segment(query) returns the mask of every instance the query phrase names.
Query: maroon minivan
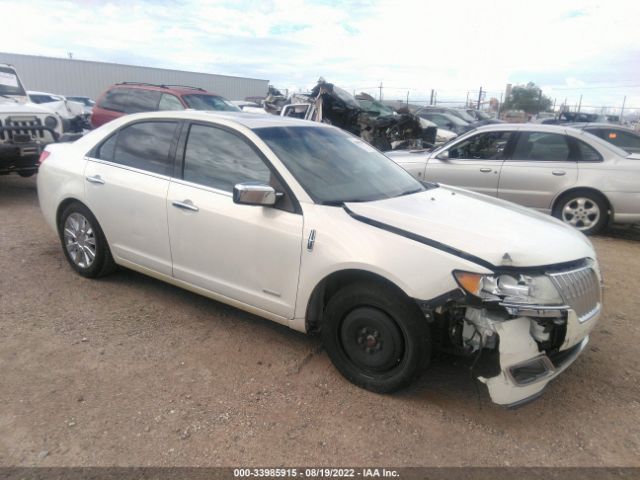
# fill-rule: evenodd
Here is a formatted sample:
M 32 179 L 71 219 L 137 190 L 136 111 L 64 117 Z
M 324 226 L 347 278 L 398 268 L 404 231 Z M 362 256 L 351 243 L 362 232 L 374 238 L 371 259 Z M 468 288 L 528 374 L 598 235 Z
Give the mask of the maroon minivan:
M 90 122 L 92 126 L 96 128 L 114 119 L 127 114 L 142 112 L 192 109 L 201 110 L 234 111 L 241 111 L 240 109 L 224 98 L 209 92 L 201 88 L 178 85 L 160 85 L 132 82 L 125 82 L 110 86 L 100 97 L 94 106 Z

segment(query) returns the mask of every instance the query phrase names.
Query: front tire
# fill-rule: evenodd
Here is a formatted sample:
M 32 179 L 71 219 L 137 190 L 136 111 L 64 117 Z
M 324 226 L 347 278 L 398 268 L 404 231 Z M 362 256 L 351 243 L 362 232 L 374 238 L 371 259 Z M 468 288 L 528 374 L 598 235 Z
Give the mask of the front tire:
M 90 278 L 97 278 L 105 275 L 115 270 L 115 265 L 106 239 L 96 219 L 89 209 L 80 203 L 73 203 L 66 207 L 62 213 L 58 227 L 60 238 L 65 256 L 73 269 L 81 275 Z
M 322 327 L 322 338 L 324 347 L 334 365 L 347 380 L 363 388 L 379 393 L 390 393 L 408 386 L 429 362 L 431 351 L 431 342 L 429 328 L 418 307 L 402 294 L 376 283 L 351 284 L 338 291 L 328 302 Z
M 601 194 L 587 190 L 578 190 L 562 195 L 557 202 L 552 215 L 561 220 L 565 223 L 581 231 L 586 235 L 592 235 L 598 233 L 607 225 L 609 218 L 609 211 L 607 202 Z

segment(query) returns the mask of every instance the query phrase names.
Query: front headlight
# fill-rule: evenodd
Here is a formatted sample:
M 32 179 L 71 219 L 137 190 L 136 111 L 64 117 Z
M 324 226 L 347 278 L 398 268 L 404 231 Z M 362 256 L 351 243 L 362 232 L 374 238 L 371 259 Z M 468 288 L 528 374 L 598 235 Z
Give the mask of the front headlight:
M 58 120 L 53 116 L 47 116 L 44 121 L 44 124 L 47 128 L 54 129 L 56 128 L 58 124 Z
M 564 301 L 551 281 L 546 275 L 531 275 L 514 272 L 510 273 L 486 275 L 461 271 L 454 271 L 453 274 L 459 286 L 466 292 L 484 301 L 528 305 L 563 305 Z

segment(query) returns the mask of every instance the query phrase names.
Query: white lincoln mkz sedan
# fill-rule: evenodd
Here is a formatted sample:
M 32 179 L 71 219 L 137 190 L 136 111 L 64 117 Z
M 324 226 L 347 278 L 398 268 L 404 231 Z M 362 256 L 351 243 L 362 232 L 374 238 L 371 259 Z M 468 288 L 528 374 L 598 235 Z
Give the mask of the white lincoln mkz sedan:
M 552 379 L 569 366 L 584 348 L 601 311 L 601 278 L 593 246 L 583 234 L 545 215 L 493 198 L 455 188 L 420 182 L 360 139 L 328 125 L 264 115 L 186 111 L 129 115 L 113 121 L 71 144 L 50 145 L 42 155 L 38 181 L 39 201 L 46 220 L 58 234 L 70 265 L 84 277 L 99 277 L 121 265 L 305 332 L 320 332 L 327 353 L 338 370 L 351 382 L 376 392 L 390 392 L 408 385 L 427 364 L 433 351 L 442 350 L 473 358 L 476 377 L 487 386 L 493 402 L 515 406 L 536 397 Z

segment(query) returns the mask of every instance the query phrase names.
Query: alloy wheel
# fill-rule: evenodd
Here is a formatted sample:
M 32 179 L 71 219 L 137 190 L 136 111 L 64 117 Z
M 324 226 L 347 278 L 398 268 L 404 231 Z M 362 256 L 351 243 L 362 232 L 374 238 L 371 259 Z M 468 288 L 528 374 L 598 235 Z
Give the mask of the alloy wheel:
M 96 239 L 93 227 L 86 218 L 82 214 L 75 212 L 68 216 L 64 224 L 64 231 L 63 233 L 64 243 L 70 258 L 79 267 L 85 269 L 90 267 L 94 262 L 96 255 Z
M 600 208 L 594 200 L 584 197 L 577 197 L 566 202 L 561 212 L 562 220 L 580 230 L 588 230 L 599 222 L 601 215 Z

